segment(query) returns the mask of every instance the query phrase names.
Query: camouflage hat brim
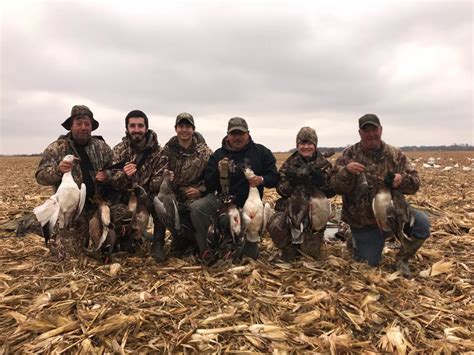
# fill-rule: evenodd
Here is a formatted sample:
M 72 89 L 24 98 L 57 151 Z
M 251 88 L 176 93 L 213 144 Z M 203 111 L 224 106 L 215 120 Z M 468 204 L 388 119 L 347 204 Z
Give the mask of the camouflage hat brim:
M 235 131 L 249 132 L 247 131 L 249 131 L 247 127 L 241 126 L 235 126 L 231 128 L 228 131 L 228 133 Z
M 71 130 L 72 123 L 74 118 L 80 115 L 75 115 L 67 118 L 61 125 L 67 130 Z M 97 121 L 92 117 L 90 117 L 92 122 L 92 131 L 96 130 L 99 126 L 99 122 Z
M 189 124 L 194 127 L 194 123 L 193 120 L 192 120 L 188 118 L 180 118 L 180 119 L 176 121 L 176 125 L 177 125 L 182 122 L 185 122 Z
M 382 126 L 378 123 L 370 121 L 362 123 L 359 126 L 359 128 L 362 128 L 368 125 L 371 125 L 376 127 L 380 127 Z

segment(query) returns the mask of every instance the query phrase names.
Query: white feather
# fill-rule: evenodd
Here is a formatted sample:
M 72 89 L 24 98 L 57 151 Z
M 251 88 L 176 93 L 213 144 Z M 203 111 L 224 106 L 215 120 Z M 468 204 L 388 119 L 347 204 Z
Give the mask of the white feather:
M 82 183 L 80 191 L 72 176 L 71 171 L 63 174 L 62 180 L 55 194 L 48 199 L 43 205 L 37 207 L 33 210 L 38 220 L 43 226 L 49 223 L 49 228 L 52 233 L 57 222 L 59 219 L 59 227 L 62 228 L 69 227 L 74 219 L 78 217 L 82 211 L 83 206 L 85 202 L 86 188 Z M 74 156 L 68 154 L 63 160 L 72 162 L 74 160 Z

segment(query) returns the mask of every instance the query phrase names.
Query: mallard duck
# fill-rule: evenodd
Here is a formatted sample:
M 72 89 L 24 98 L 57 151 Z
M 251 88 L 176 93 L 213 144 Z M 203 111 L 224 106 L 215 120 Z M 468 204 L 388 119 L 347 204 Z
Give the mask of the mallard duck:
M 292 239 L 293 244 L 300 244 L 304 241 L 304 236 L 303 232 L 309 230 L 310 222 L 310 203 L 308 195 L 304 187 L 302 186 L 297 186 L 289 198 L 288 203 L 288 220 L 287 222 L 290 227 Z
M 309 212 L 311 219 L 311 226 L 313 231 L 320 231 L 325 229 L 326 225 L 330 218 L 331 214 L 331 206 L 330 202 L 326 196 L 321 190 L 315 189 L 312 194 L 310 198 L 309 205 Z
M 405 233 L 404 229 L 413 227 L 414 221 L 414 217 L 410 206 L 406 201 L 401 193 L 392 189 L 393 180 L 396 174 L 390 172 L 384 180 L 384 186 L 375 195 L 372 202 L 372 209 L 380 230 L 386 233 L 392 233 L 400 241 L 404 238 L 408 239 L 411 237 Z

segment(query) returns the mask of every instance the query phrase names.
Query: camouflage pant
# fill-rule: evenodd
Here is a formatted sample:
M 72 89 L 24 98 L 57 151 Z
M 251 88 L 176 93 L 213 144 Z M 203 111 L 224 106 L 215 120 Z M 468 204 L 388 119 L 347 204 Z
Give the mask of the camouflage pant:
M 304 235 L 302 243 L 298 245 L 292 243 L 291 231 L 287 219 L 286 213 L 281 211 L 275 213 L 270 219 L 268 223 L 267 228 L 272 239 L 276 246 L 283 251 L 289 248 L 299 248 L 304 253 L 316 259 L 320 257 L 321 246 L 324 234 L 324 231 L 313 232 L 309 231 L 304 231 L 303 234 Z

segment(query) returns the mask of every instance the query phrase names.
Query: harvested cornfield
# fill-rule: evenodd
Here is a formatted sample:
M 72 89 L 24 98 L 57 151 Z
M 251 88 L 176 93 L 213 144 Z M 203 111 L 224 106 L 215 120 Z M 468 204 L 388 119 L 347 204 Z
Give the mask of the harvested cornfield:
M 192 255 L 182 259 L 171 258 L 163 265 L 157 265 L 144 251 L 134 255 L 116 254 L 112 265 L 103 265 L 92 257 L 58 263 L 49 254 L 41 237 L 33 234 L 17 238 L 11 230 L 14 221 L 49 196 L 52 190 L 36 185 L 33 174 L 39 158 L 16 158 L 4 157 L 0 159 L 0 223 L 3 227 L 0 239 L 0 354 L 21 353 L 64 353 L 231 352 L 292 353 L 309 352 L 338 353 L 380 352 L 415 353 L 456 353 L 474 351 L 474 306 L 473 297 L 474 203 L 473 172 L 468 170 L 473 154 L 457 152 L 432 153 L 410 154 L 422 177 L 422 191 L 408 199 L 414 206 L 429 212 L 432 225 L 432 236 L 418 254 L 413 264 L 417 275 L 412 281 L 403 278 L 391 268 L 397 250 L 386 248 L 382 265 L 376 269 L 353 261 L 342 242 L 324 245 L 324 257 L 318 262 L 305 257 L 291 264 L 281 262 L 268 236 L 263 242 L 263 251 L 258 261 L 244 260 L 241 265 L 221 264 L 209 268 L 201 266 Z M 429 157 L 443 158 L 435 161 L 441 167 L 422 167 Z M 267 200 L 276 200 L 275 191 L 266 191 Z M 285 156 L 278 154 L 280 164 Z M 333 204 L 340 205 L 340 197 Z M 443 170 L 449 164 L 453 169 Z

